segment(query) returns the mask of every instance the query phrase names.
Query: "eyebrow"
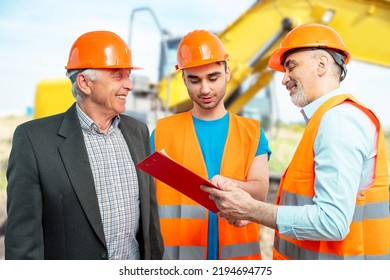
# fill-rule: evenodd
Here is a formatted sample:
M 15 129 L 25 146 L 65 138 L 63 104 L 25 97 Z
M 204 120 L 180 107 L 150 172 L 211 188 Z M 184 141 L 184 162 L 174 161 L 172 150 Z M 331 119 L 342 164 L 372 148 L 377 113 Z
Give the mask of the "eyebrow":
M 214 76 L 219 75 L 222 73 L 219 71 L 214 71 L 216 72 L 212 72 L 208 74 L 207 73 L 207 77 L 211 77 Z M 190 74 L 186 77 L 190 79 L 195 79 L 200 77 L 196 75 L 192 75 Z
M 284 67 L 285 69 L 289 67 L 290 65 L 294 63 L 295 64 L 297 64 L 296 60 L 292 59 L 289 59 L 285 62 Z
M 122 69 L 123 68 L 113 68 L 115 69 L 111 69 L 110 74 L 110 76 L 114 76 L 118 73 L 122 73 L 122 71 L 127 72 L 125 73 L 129 75 L 131 74 L 131 70 L 127 71 Z

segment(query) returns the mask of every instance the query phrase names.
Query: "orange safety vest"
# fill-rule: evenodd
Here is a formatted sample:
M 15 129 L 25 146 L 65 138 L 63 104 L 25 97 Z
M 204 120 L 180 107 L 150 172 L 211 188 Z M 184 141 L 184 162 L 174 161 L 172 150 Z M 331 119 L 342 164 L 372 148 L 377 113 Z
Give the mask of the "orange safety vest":
M 354 215 L 349 232 L 343 241 L 319 241 L 297 240 L 284 236 L 276 230 L 273 254 L 273 259 L 390 259 L 390 228 L 389 205 L 389 191 L 388 170 L 384 138 L 378 119 L 372 112 L 361 104 L 351 95 L 343 94 L 331 98 L 321 105 L 310 120 L 299 145 L 289 166 L 282 177 L 279 192 L 276 199 L 276 205 L 304 205 L 312 202 L 314 194 L 314 150 L 307 147 L 313 147 L 322 116 L 331 108 L 345 102 L 351 103 L 368 115 L 376 126 L 378 133 L 377 154 L 375 162 L 375 174 L 372 185 L 357 195 Z
M 156 180 L 157 199 L 159 206 L 160 222 L 165 248 L 164 259 L 207 259 L 208 216 L 209 211 L 205 208 L 174 189 Z M 156 151 L 164 149 L 169 156 L 186 167 L 204 178 L 208 179 L 207 171 L 190 112 L 186 112 L 158 120 L 155 131 L 155 145 Z M 245 181 L 250 167 L 256 153 L 260 136 L 260 127 L 259 122 L 230 114 L 229 123 L 229 129 L 221 165 L 221 175 L 239 180 Z M 260 226 L 254 222 L 244 227 L 236 227 L 229 224 L 227 220 L 218 218 L 218 232 L 219 238 L 218 259 L 261 259 L 259 240 Z

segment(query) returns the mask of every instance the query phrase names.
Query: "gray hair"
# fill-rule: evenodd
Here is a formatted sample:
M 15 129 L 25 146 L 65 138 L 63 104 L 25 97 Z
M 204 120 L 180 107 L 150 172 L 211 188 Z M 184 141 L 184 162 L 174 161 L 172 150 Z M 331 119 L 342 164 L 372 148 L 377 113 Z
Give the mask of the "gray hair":
M 92 81 L 95 81 L 98 77 L 98 70 L 94 69 L 78 69 L 74 70 L 67 70 L 66 75 L 70 80 L 72 84 L 72 93 L 76 100 L 78 102 L 83 100 L 83 93 L 77 84 L 76 79 L 78 74 L 83 73 L 86 77 Z
M 342 66 L 336 59 L 338 58 L 334 56 L 336 55 L 334 51 L 327 49 L 316 49 L 314 52 L 313 57 L 326 53 L 328 55 L 332 58 L 333 63 L 331 63 L 331 68 L 333 71 L 334 76 L 338 78 L 340 81 L 344 80 L 347 71 L 343 60 L 342 62 Z M 337 54 L 340 56 L 341 58 L 341 54 Z

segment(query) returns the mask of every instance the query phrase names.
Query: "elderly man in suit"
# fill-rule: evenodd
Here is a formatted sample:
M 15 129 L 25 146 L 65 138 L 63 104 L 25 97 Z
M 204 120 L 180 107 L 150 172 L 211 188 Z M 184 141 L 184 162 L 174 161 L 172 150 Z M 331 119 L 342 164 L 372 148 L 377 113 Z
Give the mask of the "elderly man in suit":
M 122 114 L 125 110 L 126 96 L 134 88 L 129 78 L 132 70 L 139 69 L 132 64 L 131 50 L 120 37 L 110 31 L 92 31 L 84 34 L 77 39 L 71 48 L 67 65 L 67 75 L 72 83 L 72 92 L 77 101 L 65 113 L 31 121 L 21 125 L 15 130 L 7 174 L 7 204 L 8 218 L 5 239 L 5 259 L 161 259 L 163 254 L 163 244 L 160 228 L 157 206 L 154 179 L 136 169 L 135 165 L 150 153 L 148 128 L 144 123 Z

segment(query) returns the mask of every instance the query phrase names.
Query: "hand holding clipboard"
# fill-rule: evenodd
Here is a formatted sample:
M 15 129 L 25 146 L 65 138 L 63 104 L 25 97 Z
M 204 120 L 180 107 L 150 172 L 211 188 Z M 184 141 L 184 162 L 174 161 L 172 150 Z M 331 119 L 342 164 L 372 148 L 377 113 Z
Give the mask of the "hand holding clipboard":
M 182 193 L 211 211 L 215 213 L 219 213 L 219 209 L 216 206 L 214 201 L 209 198 L 209 194 L 199 189 L 202 184 L 210 187 L 219 188 L 212 184 L 207 180 L 194 173 L 170 158 L 161 152 L 156 151 L 137 164 L 136 167 L 151 175 L 157 179 L 170 186 Z

